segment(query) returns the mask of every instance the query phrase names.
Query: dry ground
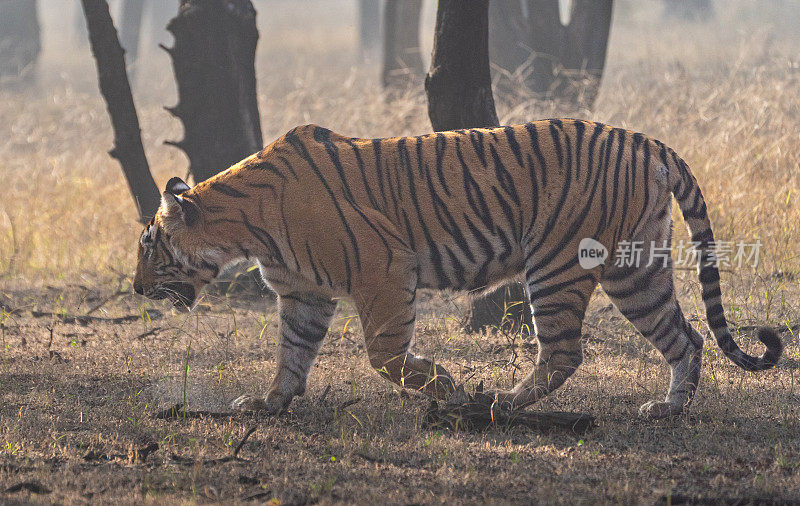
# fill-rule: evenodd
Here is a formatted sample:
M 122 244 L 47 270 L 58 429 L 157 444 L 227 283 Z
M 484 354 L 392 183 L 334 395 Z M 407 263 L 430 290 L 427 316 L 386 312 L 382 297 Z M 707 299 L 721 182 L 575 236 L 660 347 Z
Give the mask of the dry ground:
M 739 340 L 749 352 L 758 352 L 750 327 L 765 324 L 782 328 L 787 357 L 775 370 L 756 375 L 736 370 L 709 341 L 700 391 L 689 415 L 654 424 L 636 419 L 637 406 L 665 392 L 668 372 L 661 360 L 599 292 L 595 296 L 584 328 L 586 360 L 574 379 L 533 409 L 589 412 L 597 417 L 598 427 L 584 435 L 499 428 L 477 433 L 442 432 L 422 427 L 427 400 L 398 392 L 369 369 L 353 308 L 343 301 L 304 397 L 295 400 L 288 415 L 262 420 L 240 415 L 164 420 L 154 415 L 184 399 L 192 410 L 218 411 L 240 393 L 262 391 L 271 377 L 276 334 L 274 302 L 208 294 L 197 312 L 186 316 L 129 294 L 138 224 L 118 166 L 104 154 L 111 142 L 108 120 L 94 85 L 94 69 L 85 49 L 74 49 L 60 30 L 47 30 L 39 87 L 0 93 L 0 331 L 0 502 L 135 502 L 244 501 L 396 503 L 477 502 L 800 502 L 800 435 L 798 389 L 800 299 L 800 75 L 796 13 L 791 2 L 719 2 L 714 25 L 682 25 L 660 19 L 661 2 L 617 2 L 606 77 L 594 108 L 572 110 L 523 95 L 497 98 L 504 124 L 551 116 L 583 117 L 650 133 L 673 147 L 689 162 L 705 193 L 719 239 L 761 241 L 761 262 L 722 273 L 725 304 Z M 301 7 L 284 0 L 273 11 L 261 10 L 262 43 L 258 61 L 260 103 L 266 141 L 300 123 L 315 122 L 350 135 L 375 136 L 422 133 L 428 130 L 424 97 L 414 90 L 395 100 L 384 100 L 376 83 L 376 63 L 359 63 L 355 57 L 352 2 L 317 1 Z M 507 387 L 530 367 L 535 346 L 515 335 L 466 335 L 459 330 L 467 302 L 458 295 L 426 293 L 418 328 L 418 349 L 445 365 L 461 381 Z M 180 128 L 160 107 L 175 103 L 168 62 L 163 55 L 152 55 L 137 70 L 135 85 L 146 147 L 158 183 L 187 171 L 184 157 L 161 142 L 180 137 Z M 683 309 L 705 334 L 696 275 L 680 270 L 678 284 Z M 65 0 L 50 0 L 43 20 L 55 26 L 73 4 Z M 253 426 L 257 427 L 232 459 L 233 451 Z

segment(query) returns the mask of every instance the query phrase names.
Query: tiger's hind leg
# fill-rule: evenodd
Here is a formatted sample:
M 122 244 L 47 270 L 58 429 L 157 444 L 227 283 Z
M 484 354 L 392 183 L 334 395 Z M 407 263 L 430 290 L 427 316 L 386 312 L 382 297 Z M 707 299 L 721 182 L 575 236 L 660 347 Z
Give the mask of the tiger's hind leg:
M 280 318 L 280 341 L 278 346 L 276 374 L 265 397 L 243 395 L 232 402 L 231 409 L 239 411 L 262 411 L 272 414 L 278 413 L 287 407 L 294 396 L 304 394 L 307 377 L 325 337 L 336 307 L 336 302 L 327 297 L 314 293 L 287 293 L 279 296 Z
M 622 314 L 661 352 L 671 369 L 671 378 L 668 393 L 664 401 L 651 401 L 640 407 L 639 414 L 648 419 L 663 418 L 681 413 L 691 402 L 698 385 L 701 367 L 703 338 L 685 319 L 675 296 L 671 258 L 658 258 L 649 266 L 650 259 L 643 260 L 640 267 L 608 267 L 601 280 L 602 287 Z M 663 247 L 665 238 L 669 244 L 671 225 L 667 219 L 668 230 L 663 230 L 664 223 L 653 226 L 651 230 L 661 228 L 661 233 L 652 235 L 657 247 Z M 650 238 L 644 241 L 644 250 L 649 254 Z
M 414 332 L 416 313 L 415 308 L 417 280 L 415 263 L 396 253 L 380 283 L 366 283 L 353 289 L 353 298 L 359 313 L 370 363 L 382 376 L 402 387 L 417 390 L 433 398 L 444 399 L 455 390 L 455 384 L 452 378 L 444 368 L 426 358 L 414 355 L 410 350 Z
M 557 388 L 577 370 L 583 359 L 580 339 L 582 323 L 587 305 L 597 283 L 595 275 L 577 267 L 545 282 L 536 279 L 541 273 L 533 272 L 528 274 L 528 282 L 536 336 L 538 344 L 538 353 L 533 371 L 510 391 L 498 392 L 496 396 L 501 405 L 507 405 L 514 409 L 521 408 L 535 402 Z

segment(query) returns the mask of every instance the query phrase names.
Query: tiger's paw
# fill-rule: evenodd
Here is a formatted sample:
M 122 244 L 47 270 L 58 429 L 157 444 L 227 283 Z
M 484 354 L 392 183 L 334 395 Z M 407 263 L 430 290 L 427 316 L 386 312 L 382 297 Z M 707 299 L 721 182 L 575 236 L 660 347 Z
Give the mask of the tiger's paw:
M 259 397 L 246 394 L 239 397 L 230 403 L 230 410 L 233 411 L 248 413 L 257 413 L 271 415 L 278 414 L 286 410 L 293 396 L 284 396 L 272 391 L 265 397 Z
M 649 401 L 640 407 L 639 412 L 639 416 L 648 420 L 654 420 L 666 418 L 681 414 L 683 410 L 683 406 L 663 401 Z
M 264 398 L 245 394 L 237 398 L 230 403 L 230 411 L 247 412 L 266 412 L 268 409 L 267 404 Z

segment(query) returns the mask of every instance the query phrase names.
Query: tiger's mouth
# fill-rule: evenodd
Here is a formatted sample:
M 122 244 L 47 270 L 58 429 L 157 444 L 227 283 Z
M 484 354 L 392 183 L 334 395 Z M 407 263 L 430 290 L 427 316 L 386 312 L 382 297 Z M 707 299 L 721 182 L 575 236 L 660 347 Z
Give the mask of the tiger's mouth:
M 187 310 L 193 306 L 195 299 L 195 291 L 194 286 L 189 283 L 181 282 L 168 282 L 162 284 L 157 291 L 150 297 L 157 300 L 164 299 L 169 299 L 175 308 Z

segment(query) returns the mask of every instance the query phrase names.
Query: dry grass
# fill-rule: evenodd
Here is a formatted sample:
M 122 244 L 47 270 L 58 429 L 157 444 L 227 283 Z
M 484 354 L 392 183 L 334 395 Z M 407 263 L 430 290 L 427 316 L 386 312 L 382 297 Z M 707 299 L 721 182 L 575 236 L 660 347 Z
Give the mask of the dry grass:
M 582 410 L 596 415 L 601 426 L 581 439 L 567 434 L 499 430 L 466 434 L 439 433 L 420 427 L 426 401 L 400 394 L 369 371 L 355 320 L 344 326 L 355 311 L 343 303 L 304 398 L 296 400 L 288 416 L 262 421 L 239 453 L 243 461 L 203 462 L 229 454 L 255 420 L 244 417 L 166 421 L 152 418 L 157 409 L 187 398 L 192 408 L 216 410 L 241 392 L 264 390 L 274 363 L 275 314 L 269 301 L 246 302 L 209 296 L 202 310 L 187 317 L 127 295 L 114 298 L 92 314 L 102 317 L 142 314 L 149 306 L 166 314 L 120 324 L 97 320 L 83 326 L 31 315 L 30 310 L 81 315 L 120 289 L 128 289 L 139 226 L 118 166 L 104 153 L 111 143 L 108 118 L 94 87 L 94 69 L 86 51 L 62 50 L 66 40 L 50 31 L 46 39 L 41 88 L 24 92 L 0 91 L 0 286 L 0 300 L 21 312 L 0 315 L 0 499 L 26 497 L 1 491 L 15 484 L 34 480 L 51 490 L 46 500 L 168 502 L 278 498 L 286 502 L 522 502 L 635 502 L 746 499 L 800 500 L 800 436 L 796 375 L 800 351 L 796 330 L 783 332 L 788 360 L 777 370 L 754 376 L 737 370 L 709 344 L 701 389 L 690 415 L 663 423 L 645 423 L 634 418 L 638 405 L 665 392 L 667 368 L 598 292 L 585 325 L 587 360 L 573 379 L 536 409 Z M 738 0 L 717 9 L 717 30 L 660 20 L 660 2 L 618 2 L 607 71 L 598 101 L 592 110 L 569 110 L 525 96 L 497 97 L 501 121 L 511 123 L 552 116 L 583 117 L 643 131 L 673 146 L 690 164 L 704 191 L 718 238 L 763 242 L 760 266 L 723 273 L 723 292 L 731 321 L 738 326 L 761 324 L 796 326 L 800 320 L 800 153 L 800 62 L 797 58 L 796 13 Z M 284 1 L 274 15 L 262 9 L 262 45 L 258 60 L 260 100 L 265 139 L 271 139 L 299 123 L 316 122 L 350 135 L 379 136 L 420 133 L 429 130 L 424 96 L 415 91 L 387 102 L 377 87 L 375 66 L 356 62 L 352 26 L 332 31 L 325 22 L 352 22 L 352 11 L 322 3 L 299 9 Z M 467 336 L 457 329 L 466 302 L 455 295 L 426 294 L 417 340 L 422 351 L 443 363 L 461 380 L 505 386 L 530 366 L 530 347 L 513 336 Z M 180 127 L 160 107 L 175 101 L 166 57 L 154 54 L 137 72 L 136 89 L 145 142 L 157 182 L 187 171 L 184 156 L 161 143 L 180 136 Z M 695 274 L 679 272 L 680 301 L 688 315 L 702 316 Z M 142 462 L 127 453 L 155 441 L 161 448 Z M 302 19 L 304 30 L 283 28 L 289 19 Z M 752 352 L 757 348 L 746 335 L 737 337 Z

